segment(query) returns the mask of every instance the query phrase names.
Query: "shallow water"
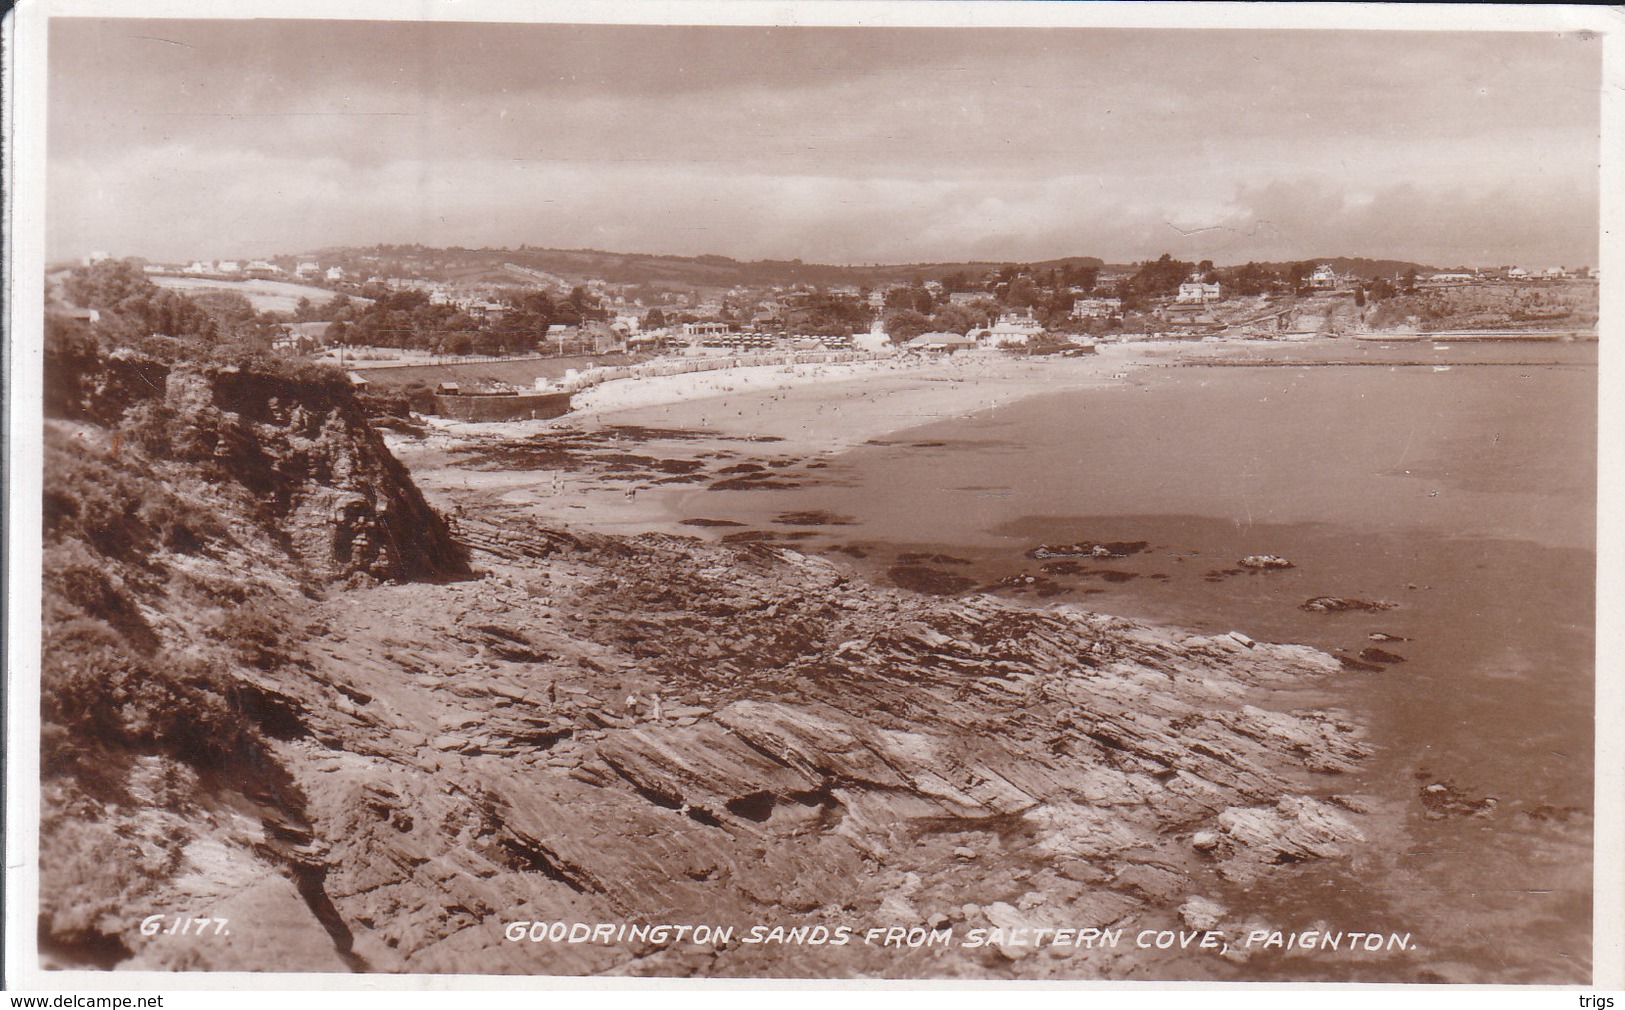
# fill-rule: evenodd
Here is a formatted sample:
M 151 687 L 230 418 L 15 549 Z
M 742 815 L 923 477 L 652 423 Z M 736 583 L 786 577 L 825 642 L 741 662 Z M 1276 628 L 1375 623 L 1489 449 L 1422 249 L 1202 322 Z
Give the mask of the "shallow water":
M 942 567 L 985 584 L 1018 573 L 1044 575 L 1029 549 L 1081 541 L 1147 541 L 1144 553 L 1078 563 L 1078 573 L 1049 575 L 1062 601 L 1175 625 L 1311 644 L 1351 657 L 1373 646 L 1404 659 L 1344 673 L 1306 700 L 1347 710 L 1367 726 L 1378 753 L 1356 778 L 1327 783 L 1325 791 L 1374 797 L 1369 843 L 1348 864 L 1292 867 L 1250 892 L 1213 885 L 1236 914 L 1302 930 L 1318 924 L 1413 933 L 1418 950 L 1381 958 L 1280 957 L 1235 970 L 1235 977 L 1575 983 L 1590 978 L 1596 411 L 1596 345 L 1358 345 L 1340 342 L 1271 351 L 1301 357 L 1301 365 L 1153 367 L 1119 387 L 1032 398 L 961 420 L 933 424 L 832 459 L 824 484 L 788 491 L 691 493 L 679 507 L 688 515 L 734 519 L 771 530 L 770 519 L 790 511 L 847 515 L 854 524 L 821 530 L 801 547 L 856 546 L 877 578 L 904 552 L 949 553 L 972 563 Z M 1473 804 L 1495 798 L 1480 815 L 1430 817 L 1423 789 L 1440 784 Z M 1312 613 L 1299 606 L 1316 595 L 1396 603 L 1382 613 Z M 1239 557 L 1269 553 L 1292 560 L 1291 570 L 1235 573 Z M 1161 966 L 1206 975 L 1232 971 L 1210 960 Z

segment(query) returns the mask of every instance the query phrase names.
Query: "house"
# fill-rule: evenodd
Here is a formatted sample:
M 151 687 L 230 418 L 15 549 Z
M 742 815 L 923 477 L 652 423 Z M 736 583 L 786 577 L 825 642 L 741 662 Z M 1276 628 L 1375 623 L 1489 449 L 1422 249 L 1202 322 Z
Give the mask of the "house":
M 1310 284 L 1313 289 L 1320 290 L 1329 290 L 1335 288 L 1339 279 L 1333 267 L 1328 264 L 1320 264 L 1315 267 L 1310 279 Z
M 345 272 L 340 266 L 332 266 L 327 269 L 324 275 L 326 280 L 330 282 L 338 282 L 344 280 Z
M 956 291 L 948 294 L 950 304 L 966 306 L 988 299 L 989 295 L 985 292 L 974 291 L 968 292 Z
M 270 262 L 262 260 L 255 260 L 249 262 L 244 269 L 244 273 L 250 277 L 269 278 L 275 277 L 281 274 L 281 270 Z
M 346 376 L 351 385 L 353 390 L 357 393 L 362 393 L 366 392 L 369 385 L 369 381 L 354 371 L 347 371 Z
M 242 270 L 241 264 L 237 261 L 233 260 L 223 260 L 216 263 L 216 272 L 223 274 L 240 274 Z
M 1194 304 L 1199 305 L 1217 301 L 1221 299 L 1221 285 L 1217 283 L 1205 283 L 1198 281 L 1188 281 L 1181 284 L 1175 299 L 1176 304 L 1187 305 Z
M 1043 327 L 1035 318 L 1022 316 L 1002 315 L 993 327 L 980 331 L 980 342 L 993 346 L 1024 345 L 1045 331 Z
M 1098 318 L 1104 319 L 1120 316 L 1122 311 L 1122 301 L 1118 298 L 1082 298 L 1074 300 L 1071 312 L 1073 318 L 1085 319 Z
M 283 333 L 271 340 L 271 348 L 274 352 L 293 355 L 306 354 L 315 348 L 315 341 L 300 333 L 284 328 Z
M 296 264 L 295 274 L 300 277 L 310 277 L 315 275 L 320 272 L 320 268 L 317 263 L 308 261 L 303 261 Z

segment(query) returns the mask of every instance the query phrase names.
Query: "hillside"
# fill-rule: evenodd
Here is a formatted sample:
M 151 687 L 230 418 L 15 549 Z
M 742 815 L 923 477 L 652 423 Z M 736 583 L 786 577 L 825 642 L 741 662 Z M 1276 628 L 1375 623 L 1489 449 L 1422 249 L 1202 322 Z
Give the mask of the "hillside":
M 418 271 L 437 279 L 511 285 L 558 282 L 568 285 L 595 278 L 617 285 L 673 285 L 697 288 L 767 287 L 796 285 L 876 287 L 890 283 L 935 279 L 957 272 L 979 275 L 999 268 L 1002 263 L 984 262 L 929 263 L 853 266 L 803 263 L 798 260 L 739 261 L 725 256 L 705 255 L 691 257 L 584 250 L 518 249 L 437 249 L 419 246 L 381 246 L 368 248 L 336 247 L 305 254 L 327 262 L 372 264 L 385 275 Z M 1093 257 L 1068 257 L 1032 265 L 1044 271 L 1067 264 L 1099 268 L 1103 262 Z

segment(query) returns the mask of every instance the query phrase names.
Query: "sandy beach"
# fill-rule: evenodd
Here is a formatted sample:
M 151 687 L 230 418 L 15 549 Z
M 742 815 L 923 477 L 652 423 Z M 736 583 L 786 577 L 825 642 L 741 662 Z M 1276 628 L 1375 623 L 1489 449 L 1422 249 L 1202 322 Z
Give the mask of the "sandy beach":
M 552 420 L 476 423 L 431 419 L 428 437 L 389 436 L 390 446 L 440 507 L 499 504 L 521 509 L 541 520 L 566 521 L 608 532 L 656 531 L 694 533 L 674 511 L 677 501 L 695 489 L 700 466 L 767 466 L 783 471 L 900 431 L 948 418 L 971 415 L 1043 393 L 1098 387 L 1123 381 L 1137 369 L 1175 354 L 1178 345 L 1144 343 L 1102 346 L 1098 354 L 1079 358 L 1018 358 L 993 353 L 835 365 L 770 366 L 610 382 L 577 395 L 577 410 Z M 499 446 L 503 452 L 551 452 L 548 466 L 489 465 L 488 453 Z M 658 469 L 645 472 L 632 467 L 654 459 Z

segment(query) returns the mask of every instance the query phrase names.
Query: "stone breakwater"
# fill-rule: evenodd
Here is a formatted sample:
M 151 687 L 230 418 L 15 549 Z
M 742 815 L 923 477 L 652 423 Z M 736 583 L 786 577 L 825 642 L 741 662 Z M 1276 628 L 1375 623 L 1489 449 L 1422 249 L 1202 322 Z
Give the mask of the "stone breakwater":
M 1155 949 L 1069 945 L 1038 959 L 1027 946 L 705 944 L 658 942 L 646 931 L 626 943 L 518 945 L 503 936 L 511 922 L 765 924 L 847 931 L 1175 927 L 1196 907 L 1207 929 L 1243 929 L 1208 892 L 1344 858 L 1359 844 L 1362 803 L 1336 787 L 1368 752 L 1357 726 L 1332 713 L 1271 708 L 1272 693 L 1340 674 L 1336 661 L 1310 648 L 1190 635 L 1073 609 L 1029 609 L 985 596 L 948 601 L 862 585 L 827 561 L 773 545 L 715 546 L 680 537 L 609 538 L 533 527 L 490 510 L 461 524 L 483 578 L 439 585 L 386 585 L 349 592 L 314 608 L 305 669 L 259 689 L 298 726 L 276 748 L 304 800 L 304 824 L 278 829 L 298 846 L 312 909 L 252 908 L 311 935 L 306 945 L 191 947 L 187 964 L 220 969 L 330 967 L 332 951 L 292 964 L 289 950 L 320 950 L 331 936 L 350 966 L 385 971 L 748 976 L 1145 977 L 1159 974 Z M 229 861 L 217 860 L 175 880 L 200 906 Z M 128 967 L 178 967 L 179 946 L 153 941 L 137 948 Z M 1217 958 L 1213 972 L 1241 970 Z

